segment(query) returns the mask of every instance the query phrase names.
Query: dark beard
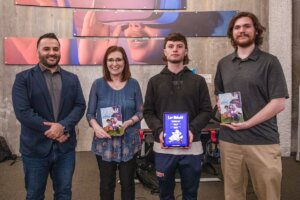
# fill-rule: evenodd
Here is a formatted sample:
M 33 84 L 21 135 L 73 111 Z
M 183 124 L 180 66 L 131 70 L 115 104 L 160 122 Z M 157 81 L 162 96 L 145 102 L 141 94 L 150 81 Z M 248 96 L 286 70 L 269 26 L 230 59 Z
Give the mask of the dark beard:
M 244 48 L 251 46 L 254 42 L 253 40 L 249 40 L 248 42 L 242 43 L 236 42 L 237 46 Z
M 39 56 L 40 63 L 44 66 L 48 68 L 55 68 L 58 64 L 60 60 L 60 56 L 51 56 L 54 57 L 58 60 L 53 64 L 50 64 L 46 61 L 48 60 L 43 57 Z
M 248 37 L 250 36 L 246 35 L 244 36 L 247 36 L 249 39 L 247 42 L 239 42 L 239 41 L 235 39 L 234 41 L 237 46 L 244 48 L 251 46 L 254 42 L 255 44 L 255 37 L 251 38 Z

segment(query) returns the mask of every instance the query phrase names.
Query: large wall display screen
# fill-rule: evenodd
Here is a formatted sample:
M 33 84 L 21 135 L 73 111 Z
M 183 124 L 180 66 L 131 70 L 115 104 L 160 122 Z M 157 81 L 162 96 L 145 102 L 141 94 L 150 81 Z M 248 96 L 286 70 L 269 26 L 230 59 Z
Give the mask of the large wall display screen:
M 20 5 L 40 6 L 55 7 L 79 8 L 85 8 L 92 9 L 90 8 L 103 9 L 163 9 L 186 9 L 186 0 L 15 0 L 15 4 Z
M 114 45 L 118 45 L 124 47 L 129 59 L 130 64 L 163 64 L 162 55 L 163 57 L 163 39 L 151 39 L 141 38 L 137 39 L 127 38 L 93 39 L 85 38 L 83 39 L 60 39 L 61 49 L 61 57 L 60 64 L 65 65 L 98 65 L 102 64 L 102 60 L 105 52 L 108 47 Z M 25 65 L 38 63 L 38 59 L 36 47 L 37 38 L 6 37 L 4 41 L 4 64 L 12 64 Z
M 75 10 L 73 16 L 74 23 L 73 34 L 75 36 L 106 37 L 164 37 L 173 32 L 179 32 L 188 37 L 199 37 L 222 36 L 226 36 L 227 28 L 231 19 L 236 13 L 236 11 L 217 11 L 195 12 L 174 12 L 132 11 L 95 11 L 91 10 L 87 11 L 83 10 Z

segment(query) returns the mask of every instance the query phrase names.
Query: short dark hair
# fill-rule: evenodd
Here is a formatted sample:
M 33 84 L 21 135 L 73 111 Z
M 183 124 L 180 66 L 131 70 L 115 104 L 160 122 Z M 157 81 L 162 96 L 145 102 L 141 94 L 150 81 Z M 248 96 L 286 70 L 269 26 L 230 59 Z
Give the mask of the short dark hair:
M 106 51 L 103 60 L 103 76 L 104 80 L 108 81 L 112 81 L 109 70 L 108 69 L 107 63 L 107 59 L 109 55 L 110 54 L 117 51 L 121 53 L 123 57 L 124 63 L 124 69 L 122 73 L 122 77 L 121 80 L 122 82 L 126 81 L 131 77 L 131 73 L 130 71 L 128 58 L 126 53 L 123 47 L 113 45 L 115 46 L 110 46 Z
M 188 49 L 188 46 L 186 37 L 180 33 L 171 33 L 165 38 L 164 43 L 164 50 L 166 47 L 166 45 L 168 41 L 180 41 L 184 43 L 186 49 Z M 189 63 L 189 59 L 188 55 L 189 54 L 185 55 L 183 62 L 184 65 Z M 164 56 L 163 59 L 165 61 L 167 61 L 166 56 Z
M 265 27 L 261 25 L 261 24 L 258 19 L 253 13 L 247 12 L 239 12 L 232 18 L 229 24 L 227 34 L 228 38 L 230 38 L 232 46 L 237 49 L 237 45 L 234 40 L 233 35 L 233 29 L 236 21 L 241 18 L 244 17 L 249 17 L 252 21 L 255 29 L 257 33 L 255 37 L 255 45 L 259 46 L 262 45 L 263 41 L 263 37 L 262 35 L 265 30 Z
M 58 41 L 60 47 L 60 43 L 59 40 L 55 34 L 56 33 L 47 33 L 39 37 L 39 38 L 37 42 L 37 49 L 39 45 L 41 40 L 45 38 L 47 38 L 54 39 Z

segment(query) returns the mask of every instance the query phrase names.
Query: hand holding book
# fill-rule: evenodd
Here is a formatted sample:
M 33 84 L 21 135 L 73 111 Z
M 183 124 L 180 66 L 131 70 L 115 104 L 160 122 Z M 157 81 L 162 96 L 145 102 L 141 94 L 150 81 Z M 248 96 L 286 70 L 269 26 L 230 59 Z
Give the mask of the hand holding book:
M 192 146 L 193 139 L 194 135 L 193 134 L 189 129 L 188 134 L 188 139 L 189 141 L 188 146 L 184 147 L 179 147 L 182 149 L 190 149 Z
M 232 130 L 236 130 L 235 131 L 247 129 L 251 127 L 248 123 L 248 121 L 243 121 L 245 122 L 234 123 L 226 124 L 224 123 L 220 125 L 222 125 L 232 129 Z
M 105 131 L 97 122 L 95 119 L 91 119 L 91 121 L 89 122 L 93 129 L 94 129 L 95 135 L 98 138 L 111 138 L 111 136 L 106 132 Z
M 124 123 L 120 126 L 122 126 L 125 131 L 128 127 L 133 125 L 133 123 L 131 119 L 130 119 L 126 121 L 124 121 Z

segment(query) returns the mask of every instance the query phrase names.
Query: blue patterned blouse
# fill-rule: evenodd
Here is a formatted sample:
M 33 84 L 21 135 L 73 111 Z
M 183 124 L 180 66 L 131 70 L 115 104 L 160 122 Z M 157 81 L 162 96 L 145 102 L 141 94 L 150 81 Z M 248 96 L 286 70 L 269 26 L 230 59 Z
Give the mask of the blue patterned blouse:
M 122 89 L 118 90 L 115 90 L 109 86 L 109 84 L 102 78 L 100 78 L 95 80 L 93 84 L 89 95 L 89 99 L 87 112 L 86 116 L 88 121 L 92 119 L 96 119 L 98 123 L 102 126 L 101 116 L 100 112 L 100 108 L 102 108 L 119 105 L 121 106 L 122 118 L 123 122 L 129 119 L 135 115 L 142 119 L 142 113 L 143 101 L 140 87 L 137 80 L 130 78 Z M 122 136 L 111 137 L 111 139 L 107 138 L 98 138 L 94 136 L 92 144 L 92 151 L 96 154 L 102 157 L 103 160 L 108 161 L 114 161 L 116 162 L 127 161 L 133 158 L 136 153 L 140 150 L 141 146 L 141 142 L 139 138 L 138 130 L 140 129 L 140 121 L 131 126 L 126 129 L 126 133 Z

